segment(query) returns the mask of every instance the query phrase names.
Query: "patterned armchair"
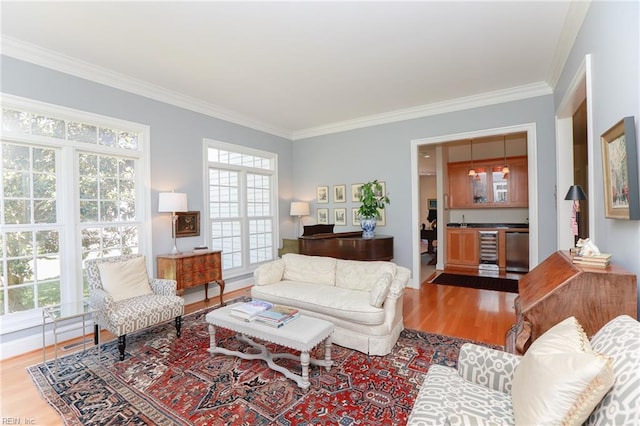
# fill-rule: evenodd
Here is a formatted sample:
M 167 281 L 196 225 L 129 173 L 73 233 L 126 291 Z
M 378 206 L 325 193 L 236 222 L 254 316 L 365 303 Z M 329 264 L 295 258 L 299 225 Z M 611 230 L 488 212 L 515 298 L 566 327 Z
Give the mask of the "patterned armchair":
M 517 423 L 514 407 L 522 411 L 522 399 L 515 395 L 514 379 L 518 367 L 523 365 L 523 357 L 473 344 L 467 343 L 461 347 L 457 369 L 436 365 L 430 367 L 417 397 L 408 421 L 408 426 L 445 425 L 455 426 L 462 425 L 512 425 Z M 594 407 L 585 409 L 584 421 L 569 411 L 569 421 L 561 424 L 603 425 L 636 425 L 640 424 L 640 347 L 640 322 L 626 315 L 622 315 L 611 320 L 590 339 L 592 350 L 604 356 L 612 369 L 613 385 L 609 388 L 604 387 L 604 397 L 597 397 L 593 403 Z M 572 386 L 554 387 L 552 383 L 536 384 L 525 382 L 524 397 L 525 403 L 536 398 L 532 393 L 536 386 L 552 397 L 552 401 L 541 410 L 543 416 L 545 411 L 558 413 L 558 404 L 555 400 L 565 401 L 575 399 L 572 409 L 576 410 L 602 382 L 599 377 L 588 382 L 584 389 L 576 383 Z M 560 424 L 560 422 L 525 422 L 521 424 Z M 569 353 L 560 356 L 573 357 Z
M 87 260 L 86 265 L 90 296 L 90 303 L 96 310 L 96 321 L 101 327 L 106 329 L 118 337 L 118 346 L 120 353 L 120 360 L 124 359 L 127 334 L 174 318 L 178 338 L 181 333 L 181 319 L 184 312 L 184 300 L 176 294 L 176 284 L 175 280 L 154 279 L 150 282 L 144 264 L 144 257 L 139 254 L 128 255 Z M 143 289 L 132 291 L 130 287 L 121 285 L 126 280 L 116 280 L 119 273 L 133 270 L 140 278 Z M 105 277 L 109 280 L 122 281 L 114 283 L 102 282 Z M 110 276 L 107 271 L 112 271 Z

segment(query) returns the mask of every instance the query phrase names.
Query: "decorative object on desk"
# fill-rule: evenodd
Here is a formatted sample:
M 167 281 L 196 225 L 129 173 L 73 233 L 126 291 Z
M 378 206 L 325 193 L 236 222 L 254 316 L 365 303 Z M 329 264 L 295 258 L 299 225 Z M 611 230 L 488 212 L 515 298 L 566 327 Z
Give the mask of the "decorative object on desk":
M 602 253 L 597 255 L 574 255 L 572 259 L 573 263 L 575 264 L 589 267 L 606 268 L 610 265 L 612 254 L 607 254 Z
M 601 254 L 599 249 L 593 242 L 593 241 L 588 238 L 584 239 L 579 239 L 576 244 L 576 247 L 579 249 L 577 253 L 580 256 L 597 256 Z
M 334 224 L 338 226 L 345 226 L 347 225 L 346 216 L 346 208 L 338 208 L 334 209 Z
M 605 216 L 608 218 L 634 220 L 640 220 L 640 196 L 638 166 L 638 156 L 635 131 L 634 116 L 626 117 L 604 133 L 601 138 L 604 179 L 605 205 Z
M 570 222 L 571 229 L 574 236 L 574 243 L 576 243 L 581 236 L 580 229 L 580 201 L 587 199 L 586 195 L 580 185 L 572 185 L 569 189 L 565 197 L 565 200 L 572 200 L 572 212 Z
M 317 223 L 320 224 L 329 224 L 329 209 L 327 208 L 318 208 L 317 211 Z
M 317 189 L 317 203 L 320 204 L 325 204 L 329 203 L 329 187 L 327 186 L 318 186 Z
M 131 356 L 118 363 L 117 341 L 110 341 L 102 345 L 102 363 L 76 352 L 60 358 L 60 365 L 64 375 L 57 379 L 44 363 L 28 367 L 27 371 L 42 398 L 59 413 L 62 422 L 69 425 L 134 423 L 140 419 L 153 419 L 154 424 L 228 424 L 236 407 L 242 407 L 242 417 L 249 424 L 282 425 L 318 421 L 317 413 L 321 411 L 324 424 L 351 424 L 354 417 L 367 424 L 405 424 L 414 403 L 424 375 L 431 365 L 456 366 L 460 347 L 469 340 L 406 329 L 402 331 L 393 352 L 386 356 L 369 356 L 355 350 L 333 345 L 331 358 L 337 360 L 330 372 L 320 369 L 309 378 L 312 384 L 308 391 L 301 390 L 295 382 L 270 369 L 266 363 L 235 359 L 222 355 L 213 356 L 206 351 L 209 346 L 205 316 L 212 308 L 207 308 L 184 317 L 182 339 L 177 343 L 170 322 L 128 335 Z M 239 339 L 239 335 L 229 330 L 216 329 L 216 339 L 222 347 L 252 348 Z M 321 344 L 311 355 L 322 359 L 324 349 Z M 362 365 L 379 374 L 362 374 Z M 389 397 L 388 404 L 379 404 L 380 396 Z M 185 389 L 189 389 L 189 397 L 178 397 Z M 295 361 L 282 359 L 286 366 Z M 354 401 L 353 395 L 363 396 Z
M 197 246 L 192 250 L 195 252 L 200 252 L 207 251 L 209 250 L 207 246 Z
M 385 207 L 385 205 L 390 203 L 389 197 L 386 195 L 383 183 L 373 180 L 362 185 L 360 189 L 360 194 L 359 201 L 362 203 L 358 209 L 358 213 L 361 219 L 360 223 L 363 230 L 363 238 L 374 238 L 377 220 L 382 218 L 380 213 Z
M 186 212 L 177 212 L 176 235 L 178 237 L 185 237 L 200 236 L 200 211 L 188 211 Z
M 345 203 L 346 201 L 346 185 L 342 184 L 343 185 L 334 185 L 333 188 L 333 192 L 334 202 L 337 203 Z
M 300 229 L 302 225 L 302 216 L 308 216 L 310 212 L 309 203 L 305 202 L 292 202 L 290 208 L 290 216 L 297 216 L 298 222 L 297 235 L 300 235 Z
M 176 243 L 176 228 L 178 217 L 176 213 L 179 212 L 184 212 L 188 210 L 187 203 L 187 193 L 163 192 L 159 194 L 159 198 L 158 211 L 162 213 L 171 213 L 173 245 L 172 254 L 179 254 Z

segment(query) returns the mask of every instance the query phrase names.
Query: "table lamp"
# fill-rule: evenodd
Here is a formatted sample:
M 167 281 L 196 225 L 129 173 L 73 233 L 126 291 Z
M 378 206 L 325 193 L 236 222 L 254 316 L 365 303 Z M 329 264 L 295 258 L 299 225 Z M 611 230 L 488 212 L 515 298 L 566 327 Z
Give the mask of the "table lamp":
M 301 219 L 302 216 L 308 216 L 310 212 L 309 207 L 309 203 L 305 202 L 292 202 L 290 209 L 290 216 L 298 216 L 298 231 L 300 231 Z
M 577 243 L 578 238 L 580 238 L 580 201 L 587 199 L 586 195 L 580 185 L 572 185 L 566 195 L 564 199 L 573 201 L 571 221 L 572 230 L 574 237 L 574 244 Z
M 173 244 L 172 254 L 178 254 L 179 252 L 176 245 L 176 226 L 178 217 L 176 212 L 184 212 L 188 210 L 187 205 L 187 193 L 164 192 L 159 194 L 159 204 L 158 211 L 162 213 L 171 212 Z

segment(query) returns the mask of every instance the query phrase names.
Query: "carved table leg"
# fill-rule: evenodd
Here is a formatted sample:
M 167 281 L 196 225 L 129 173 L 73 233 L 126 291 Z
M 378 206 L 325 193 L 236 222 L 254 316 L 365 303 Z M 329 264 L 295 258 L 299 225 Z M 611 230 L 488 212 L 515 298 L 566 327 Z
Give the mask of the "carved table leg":
M 301 366 L 302 368 L 301 381 L 299 385 L 301 388 L 306 389 L 310 386 L 309 376 L 309 372 L 310 356 L 308 351 L 304 351 L 306 352 L 301 352 L 300 357 Z
M 210 352 L 216 347 L 215 332 L 215 326 L 211 324 L 209 324 L 208 327 L 210 342 L 210 348 L 207 350 Z
M 325 341 L 325 356 L 324 358 L 326 362 L 325 369 L 328 371 L 330 371 L 332 363 L 331 356 L 332 340 L 332 336 L 329 336 Z

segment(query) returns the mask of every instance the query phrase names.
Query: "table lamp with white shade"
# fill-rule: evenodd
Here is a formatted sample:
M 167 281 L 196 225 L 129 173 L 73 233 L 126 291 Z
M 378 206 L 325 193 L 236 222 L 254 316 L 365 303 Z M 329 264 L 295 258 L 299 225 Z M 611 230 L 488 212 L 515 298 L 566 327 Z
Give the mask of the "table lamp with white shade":
M 178 254 L 179 252 L 176 245 L 176 228 L 178 216 L 177 216 L 176 212 L 184 212 L 188 211 L 187 202 L 187 193 L 163 192 L 159 194 L 159 200 L 158 211 L 162 213 L 171 213 L 172 225 L 173 245 L 172 254 Z
M 298 231 L 300 231 L 301 217 L 304 216 L 308 216 L 310 212 L 309 203 L 305 202 L 292 202 L 290 209 L 290 216 L 298 216 Z

